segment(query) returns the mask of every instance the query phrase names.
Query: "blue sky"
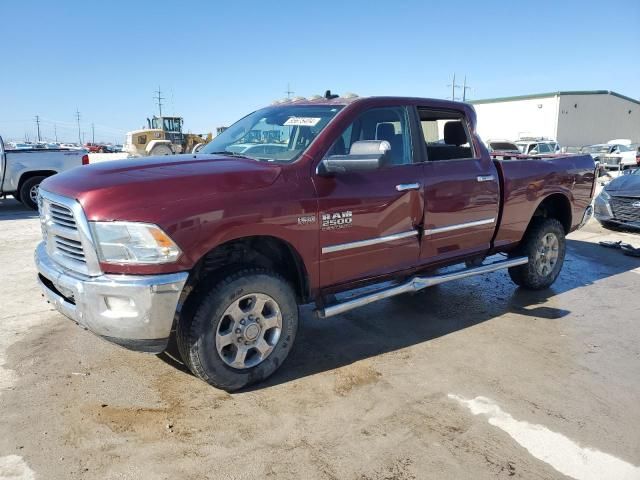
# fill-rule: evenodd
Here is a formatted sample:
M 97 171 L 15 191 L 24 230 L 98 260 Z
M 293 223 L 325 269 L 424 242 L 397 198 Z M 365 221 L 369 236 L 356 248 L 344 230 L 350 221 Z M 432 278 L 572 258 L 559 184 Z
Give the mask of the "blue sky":
M 60 140 L 77 141 L 74 113 L 78 107 L 86 140 L 90 141 L 91 123 L 96 124 L 96 141 L 122 141 L 125 131 L 140 127 L 157 110 L 151 97 L 160 84 L 166 98 L 164 112 L 184 116 L 187 129 L 201 133 L 232 122 L 250 111 L 284 96 L 288 83 L 296 95 L 311 96 L 329 88 L 338 93 L 355 92 L 361 95 L 406 95 L 444 98 L 450 95 L 451 74 L 455 71 L 460 81 L 466 73 L 472 99 L 562 90 L 607 89 L 640 99 L 640 4 L 639 0 L 603 1 L 352 1 L 254 1 L 212 2 L 32 1 L 3 1 L 0 25 L 2 52 L 0 74 L 0 135 L 13 139 L 35 134 L 34 115 L 41 115 L 43 135 L 52 139 L 55 122 Z

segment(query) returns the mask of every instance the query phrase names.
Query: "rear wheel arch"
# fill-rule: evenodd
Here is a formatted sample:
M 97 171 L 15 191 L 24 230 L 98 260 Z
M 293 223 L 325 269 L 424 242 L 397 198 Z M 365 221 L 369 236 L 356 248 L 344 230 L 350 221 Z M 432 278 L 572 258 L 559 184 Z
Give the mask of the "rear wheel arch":
M 573 219 L 571 203 L 568 197 L 561 193 L 554 193 L 544 198 L 538 205 L 534 212 L 527 228 L 529 231 L 536 218 L 552 218 L 558 220 L 562 225 L 566 234 L 570 233 Z
M 48 177 L 57 174 L 58 172 L 54 170 L 41 170 L 31 171 L 24 172 L 21 176 L 17 186 L 17 192 L 20 192 L 23 184 L 28 180 L 33 177 L 40 177 L 38 176 Z

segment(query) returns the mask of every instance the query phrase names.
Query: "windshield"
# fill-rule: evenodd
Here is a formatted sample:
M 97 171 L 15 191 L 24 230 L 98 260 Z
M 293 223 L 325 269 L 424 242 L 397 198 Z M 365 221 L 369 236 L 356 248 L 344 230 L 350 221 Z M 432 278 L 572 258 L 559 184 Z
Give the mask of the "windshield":
M 342 107 L 340 106 L 319 105 L 268 107 L 254 112 L 240 120 L 216 137 L 198 153 L 227 153 L 261 160 L 291 162 L 297 159 Z
M 590 146 L 586 146 L 582 148 L 582 153 L 607 153 L 609 150 L 609 145 L 592 145 Z

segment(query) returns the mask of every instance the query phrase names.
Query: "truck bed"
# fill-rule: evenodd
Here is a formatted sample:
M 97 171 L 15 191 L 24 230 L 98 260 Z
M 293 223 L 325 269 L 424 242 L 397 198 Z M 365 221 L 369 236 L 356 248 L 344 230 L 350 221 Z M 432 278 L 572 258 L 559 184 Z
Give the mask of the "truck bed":
M 564 195 L 571 207 L 570 231 L 574 230 L 581 222 L 584 211 L 591 202 L 595 178 L 595 165 L 591 155 L 570 155 L 561 157 L 537 159 L 494 160 L 499 175 L 502 198 L 499 222 L 493 245 L 497 248 L 520 241 L 533 214 L 541 202 L 550 195 Z

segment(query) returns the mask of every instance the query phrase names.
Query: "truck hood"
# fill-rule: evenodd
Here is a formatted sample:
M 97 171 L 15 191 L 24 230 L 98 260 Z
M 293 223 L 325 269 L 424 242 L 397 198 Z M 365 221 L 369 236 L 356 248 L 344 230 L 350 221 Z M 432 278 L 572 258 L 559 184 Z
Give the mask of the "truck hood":
M 172 155 L 110 161 L 76 168 L 48 178 L 40 186 L 45 190 L 76 199 L 82 204 L 89 220 L 138 219 L 140 211 L 169 204 L 175 209 L 177 203 L 203 199 L 214 195 L 265 188 L 271 185 L 280 175 L 281 167 L 276 164 L 241 158 L 215 155 Z
M 613 180 L 605 187 L 605 191 L 610 194 L 615 195 L 636 197 L 640 197 L 640 174 L 629 174 L 625 175 L 621 175 Z

